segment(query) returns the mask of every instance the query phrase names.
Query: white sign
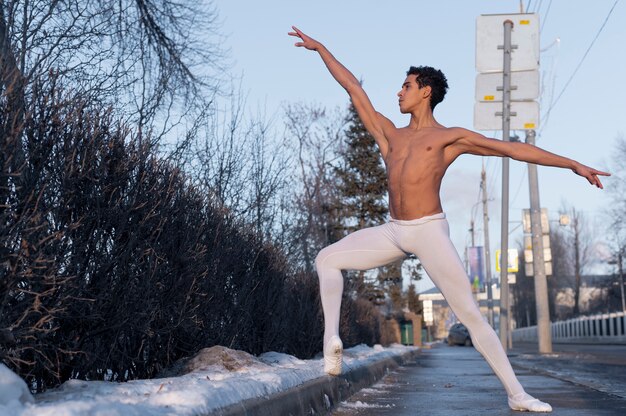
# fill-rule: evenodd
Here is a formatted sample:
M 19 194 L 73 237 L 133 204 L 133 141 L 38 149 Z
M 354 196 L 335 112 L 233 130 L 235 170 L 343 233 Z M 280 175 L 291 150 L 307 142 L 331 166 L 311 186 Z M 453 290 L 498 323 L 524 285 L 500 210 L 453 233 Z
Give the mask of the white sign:
M 525 262 L 528 263 L 533 263 L 533 253 L 532 249 L 526 249 L 524 250 L 524 254 Z M 552 258 L 551 257 L 551 251 L 550 247 L 544 247 L 543 250 L 544 254 L 543 254 L 545 263 L 546 262 L 551 262 Z
M 477 18 L 476 27 L 476 68 L 478 72 L 503 72 L 503 52 L 502 48 L 504 36 L 504 24 L 505 20 L 511 20 L 513 24 L 511 35 L 511 45 L 517 48 L 512 49 L 511 58 L 511 71 L 518 71 L 538 69 L 540 53 L 539 36 L 539 14 L 509 14 L 507 15 L 482 15 Z
M 537 129 L 539 124 L 539 104 L 534 101 L 521 101 L 517 102 L 511 102 L 511 107 L 510 130 L 530 130 Z M 474 129 L 479 130 L 502 130 L 502 102 L 476 102 L 474 108 Z
M 534 276 L 533 263 L 525 263 L 525 274 L 530 277 Z M 552 268 L 552 263 L 550 262 L 544 262 L 545 268 L 545 275 L 550 277 L 553 273 Z
M 432 325 L 433 321 L 433 315 L 432 300 L 425 300 L 421 303 L 423 303 L 423 310 L 424 320 L 427 326 L 428 326 Z
M 539 70 L 511 72 L 511 101 L 530 101 L 539 97 Z M 493 102 L 503 102 L 503 72 L 495 72 L 493 73 L 478 73 L 476 79 L 476 86 L 475 97 L 476 101 Z
M 541 229 L 543 234 L 548 234 L 550 229 L 548 217 L 548 213 L 546 208 L 541 208 Z M 531 224 L 530 209 L 523 209 L 523 216 L 522 220 L 523 224 L 523 229 L 525 233 L 531 233 Z M 549 239 L 548 244 L 549 246 Z

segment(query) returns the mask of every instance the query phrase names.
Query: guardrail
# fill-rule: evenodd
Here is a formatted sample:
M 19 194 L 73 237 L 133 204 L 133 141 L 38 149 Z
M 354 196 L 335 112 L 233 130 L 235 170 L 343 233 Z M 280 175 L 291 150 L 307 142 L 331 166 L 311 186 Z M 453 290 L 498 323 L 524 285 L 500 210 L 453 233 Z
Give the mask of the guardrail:
M 623 312 L 585 316 L 563 321 L 551 322 L 552 343 L 577 343 L 626 344 L 626 314 Z M 537 342 L 537 326 L 530 326 L 532 327 L 519 328 L 512 330 L 512 340 L 519 342 Z

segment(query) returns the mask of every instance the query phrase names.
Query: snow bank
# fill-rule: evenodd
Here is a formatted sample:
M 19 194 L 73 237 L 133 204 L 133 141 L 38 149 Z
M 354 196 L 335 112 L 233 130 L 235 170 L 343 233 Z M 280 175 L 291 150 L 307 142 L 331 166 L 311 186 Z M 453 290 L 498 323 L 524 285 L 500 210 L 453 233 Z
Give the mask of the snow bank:
M 16 400 L 13 391 L 6 390 L 9 399 L 0 403 L 0 416 L 6 416 L 105 416 L 192 415 L 209 412 L 251 398 L 269 396 L 319 377 L 325 377 L 321 357 L 309 360 L 301 360 L 289 355 L 275 352 L 268 352 L 256 357 L 246 353 L 219 346 L 204 350 L 185 364 L 181 376 L 146 380 L 138 380 L 121 383 L 94 381 L 69 380 L 57 389 L 37 395 L 34 402 Z M 404 353 L 415 348 L 394 344 L 389 347 L 360 345 L 344 351 L 344 367 L 346 371 L 386 358 Z M 0 384 L 1 397 L 5 396 L 3 388 Z

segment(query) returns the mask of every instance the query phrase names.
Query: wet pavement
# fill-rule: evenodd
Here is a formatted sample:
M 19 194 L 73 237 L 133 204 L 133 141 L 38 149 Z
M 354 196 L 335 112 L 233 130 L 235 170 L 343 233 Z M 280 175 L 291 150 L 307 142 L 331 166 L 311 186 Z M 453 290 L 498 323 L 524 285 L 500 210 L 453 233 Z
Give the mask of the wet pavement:
M 416 359 L 393 371 L 371 387 L 361 390 L 337 406 L 331 414 L 337 416 L 369 415 L 384 416 L 423 415 L 436 416 L 461 415 L 465 416 L 480 415 L 521 415 L 508 408 L 505 392 L 501 384 L 479 353 L 471 347 L 450 347 L 444 344 L 436 344 L 430 349 L 425 349 Z M 626 415 L 626 398 L 567 379 L 572 373 L 557 368 L 575 365 L 585 369 L 584 360 L 563 354 L 545 357 L 522 350 L 512 350 L 511 359 L 518 376 L 528 393 L 552 405 L 554 415 L 591 415 L 595 416 Z M 615 372 L 626 373 L 626 368 L 616 363 L 587 368 L 587 372 L 595 374 L 596 381 L 602 379 L 602 372 L 613 366 Z M 611 385 L 613 380 L 604 376 L 604 386 Z M 552 375 L 550 368 L 555 368 Z

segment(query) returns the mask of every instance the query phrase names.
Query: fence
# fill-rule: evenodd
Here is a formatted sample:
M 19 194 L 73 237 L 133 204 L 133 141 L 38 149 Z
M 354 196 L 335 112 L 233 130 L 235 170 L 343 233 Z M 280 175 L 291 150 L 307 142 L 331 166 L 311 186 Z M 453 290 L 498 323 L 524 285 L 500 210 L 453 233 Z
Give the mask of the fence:
M 551 323 L 552 342 L 555 343 L 626 344 L 626 313 L 621 312 L 617 313 L 602 314 L 589 316 L 583 316 L 573 319 Z M 512 338 L 514 342 L 537 342 L 537 326 L 530 326 L 532 327 L 518 328 L 512 331 Z

